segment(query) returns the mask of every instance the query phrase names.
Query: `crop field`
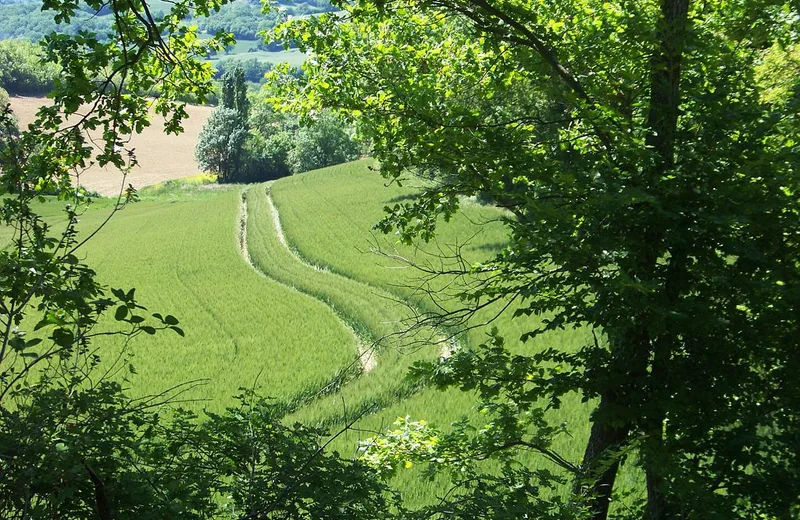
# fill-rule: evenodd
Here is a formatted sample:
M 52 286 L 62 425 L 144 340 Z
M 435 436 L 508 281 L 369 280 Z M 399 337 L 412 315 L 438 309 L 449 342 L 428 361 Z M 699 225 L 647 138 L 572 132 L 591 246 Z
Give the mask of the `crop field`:
M 162 332 L 153 337 L 136 337 L 128 347 L 138 373 L 129 376 L 132 391 L 138 395 L 153 394 L 188 380 L 207 379 L 207 383 L 181 397 L 200 401 L 189 404 L 196 409 L 203 407 L 217 411 L 229 404 L 240 387 L 257 387 L 265 394 L 287 401 L 311 388 L 323 386 L 357 355 L 357 344 L 354 336 L 324 304 L 265 277 L 252 269 L 241 256 L 238 243 L 238 229 L 240 189 L 208 190 L 199 190 L 188 200 L 162 200 L 164 195 L 132 205 L 117 214 L 83 250 L 87 260 L 111 287 L 136 287 L 139 301 L 151 311 L 177 315 L 187 336 L 183 339 L 175 334 Z M 82 226 L 88 230 L 94 228 L 107 213 L 107 208 L 89 211 L 82 219 Z M 114 359 L 120 347 L 114 339 L 99 344 L 106 360 Z
M 375 254 L 375 249 L 421 263 L 431 263 L 440 252 L 450 254 L 458 248 L 470 263 L 489 259 L 505 240 L 504 231 L 499 220 L 503 215 L 495 209 L 464 201 L 464 211 L 450 223 L 441 223 L 437 241 L 415 247 L 399 245 L 392 236 L 384 236 L 369 229 L 383 216 L 383 208 L 405 200 L 414 191 L 413 180 L 402 187 L 386 187 L 384 179 L 368 168 L 374 162 L 365 160 L 278 180 L 270 189 L 280 216 L 287 242 L 295 247 L 299 255 L 310 263 L 323 266 L 346 277 L 362 281 L 397 295 L 398 299 L 411 299 L 421 310 L 432 305 L 417 287 L 422 282 L 418 271 L 385 255 Z M 413 419 L 425 419 L 435 426 L 446 429 L 449 424 L 465 416 L 480 420 L 474 395 L 456 390 L 440 391 L 424 387 L 360 421 L 358 428 L 367 431 L 383 431 L 398 417 L 409 416 Z M 533 318 L 510 319 L 511 312 L 506 312 L 490 324 L 499 329 L 512 351 L 529 354 L 546 345 L 557 345 L 564 349 L 576 349 L 589 340 L 586 330 L 569 330 L 522 344 L 518 338 L 531 327 Z M 551 412 L 555 421 L 565 423 L 573 437 L 564 436 L 556 448 L 570 459 L 579 461 L 589 431 L 585 428 L 587 409 L 577 398 L 566 399 L 561 409 Z M 409 503 L 419 504 L 433 499 L 440 486 L 427 486 L 417 471 L 407 471 L 397 477 Z M 463 346 L 476 346 L 485 340 L 488 326 L 478 327 L 459 337 Z M 349 434 L 336 447 L 345 453 L 352 452 L 358 441 L 369 434 Z M 474 317 L 472 326 L 493 320 L 499 308 L 488 308 Z M 440 291 L 455 281 L 442 278 L 430 282 L 431 289 Z M 624 474 L 621 479 L 629 486 L 634 486 L 635 475 Z M 313 416 L 302 410 L 297 415 L 303 420 L 312 420 Z M 459 304 L 455 301 L 444 302 L 444 306 L 451 308 Z
M 468 333 L 427 328 L 414 338 L 391 334 L 407 328 L 414 311 L 430 310 L 433 305 L 417 287 L 421 276 L 397 257 L 430 263 L 436 254 L 460 250 L 469 263 L 489 259 L 503 243 L 502 212 L 465 200 L 463 214 L 441 226 L 437 241 L 411 248 L 370 230 L 383 214 L 383 207 L 406 199 L 415 189 L 411 181 L 407 187 L 384 187 L 385 181 L 368 168 L 373 162 L 365 160 L 256 185 L 222 186 L 170 181 L 142 190 L 142 201 L 121 210 L 85 248 L 86 259 L 111 287 L 136 287 L 138 300 L 152 312 L 177 315 L 186 334 L 184 339 L 167 332 L 135 338 L 127 348 L 137 372 L 128 376 L 133 394 L 153 394 L 186 381 L 204 379 L 208 382 L 180 396 L 191 408 L 218 411 L 228 405 L 240 387 L 253 387 L 287 405 L 287 420 L 322 426 L 334 431 L 354 416 L 364 414 L 354 429 L 339 437 L 331 447 L 346 456 L 355 455 L 359 440 L 388 428 L 398 416 L 425 420 L 442 429 L 465 416 L 477 424 L 484 418 L 475 408 L 475 395 L 453 389 L 442 392 L 413 383 L 404 376 L 416 360 L 434 359 L 454 348 L 476 346 L 486 339 L 488 323 L 498 328 L 513 351 L 531 353 L 545 345 L 574 350 L 590 339 L 584 330 L 568 330 L 523 344 L 517 339 L 537 318 L 510 319 L 510 311 L 496 317 L 499 308 L 489 308 L 476 315 Z M 550 416 L 571 431 L 554 447 L 569 459 L 579 462 L 588 432 L 586 426 L 587 406 L 570 397 Z M 395 477 L 410 506 L 432 501 L 447 482 L 428 482 L 415 467 Z M 102 202 L 83 216 L 82 227 L 92 229 L 106 216 L 110 206 Z M 426 281 L 430 290 L 444 293 L 459 280 L 440 278 Z M 632 490 L 640 477 L 627 465 L 620 476 L 623 486 Z M 121 346 L 110 340 L 100 345 L 113 360 Z M 47 202 L 42 212 L 57 219 L 58 202 Z M 459 302 L 444 300 L 444 308 L 455 308 Z M 554 469 L 539 459 L 530 458 L 531 463 Z M 413 340 L 422 338 L 433 340 L 422 347 Z
M 124 180 L 121 173 L 115 169 L 93 166 L 81 174 L 78 181 L 81 186 L 107 196 L 113 196 L 119 193 L 120 189 L 129 183 L 138 188 L 171 179 L 177 179 L 198 174 L 198 169 L 194 156 L 194 148 L 203 125 L 212 112 L 213 107 L 190 105 L 186 107 L 189 117 L 183 124 L 184 132 L 178 135 L 166 135 L 163 131 L 163 118 L 154 115 L 152 125 L 145 129 L 143 133 L 132 137 L 126 148 L 134 148 L 139 164 Z M 32 122 L 38 109 L 49 102 L 46 98 L 34 97 L 11 97 L 11 107 L 19 119 L 21 129 Z

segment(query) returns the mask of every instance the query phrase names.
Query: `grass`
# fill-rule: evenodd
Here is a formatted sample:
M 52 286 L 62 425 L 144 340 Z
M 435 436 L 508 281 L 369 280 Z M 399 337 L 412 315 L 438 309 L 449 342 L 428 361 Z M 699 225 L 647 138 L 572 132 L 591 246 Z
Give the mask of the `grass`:
M 371 411 L 356 424 L 359 431 L 349 431 L 331 445 L 346 456 L 353 455 L 359 440 L 389 427 L 399 415 L 425 420 L 442 429 L 464 416 L 479 425 L 485 418 L 475 410 L 476 395 L 456 390 L 438 391 L 410 383 L 404 377 L 411 362 L 438 357 L 439 347 L 407 348 L 395 337 L 379 344 L 376 367 L 360 373 L 352 368 L 360 350 L 402 326 L 410 311 L 404 301 L 419 309 L 432 308 L 419 289 L 420 276 L 411 268 L 369 250 L 375 247 L 423 263 L 437 254 L 460 248 L 469 262 L 485 261 L 506 241 L 501 212 L 465 200 L 462 214 L 440 227 L 438 242 L 417 247 L 399 246 L 394 238 L 371 233 L 371 226 L 381 218 L 384 207 L 407 199 L 416 189 L 411 181 L 404 187 L 387 187 L 366 160 L 277 180 L 273 184 L 242 187 L 207 185 L 205 178 L 166 182 L 140 191 L 142 201 L 121 211 L 85 248 L 86 261 L 96 269 L 104 282 L 114 287 L 136 287 L 140 302 L 152 311 L 177 315 L 188 337 L 184 340 L 167 333 L 135 340 L 130 346 L 138 372 L 130 377 L 134 393 L 152 393 L 189 379 L 208 378 L 211 382 L 184 397 L 209 400 L 191 405 L 220 411 L 241 386 L 259 385 L 261 391 L 295 405 L 287 419 L 335 428 L 362 411 Z M 568 330 L 522 344 L 517 338 L 536 324 L 536 318 L 512 319 L 507 312 L 493 321 L 513 352 L 530 354 L 547 345 L 574 350 L 590 339 L 586 330 Z M 554 447 L 569 460 L 579 462 L 588 434 L 588 407 L 572 395 L 550 416 L 555 424 L 565 422 L 573 437 L 563 436 Z M 410 507 L 431 502 L 447 482 L 428 482 L 414 469 L 400 472 L 394 483 L 402 490 Z M 81 219 L 86 230 L 96 226 L 109 210 L 108 201 L 101 201 Z M 457 336 L 463 347 L 474 348 L 486 339 L 486 326 Z M 619 485 L 635 490 L 642 477 L 628 465 L 624 466 Z M 50 219 L 58 219 L 61 203 L 48 202 L 41 207 Z M 250 266 L 242 256 L 240 230 L 245 223 Z M 488 309 L 475 317 L 475 325 L 491 320 L 498 309 Z M 435 292 L 455 281 L 439 277 L 429 282 Z M 523 461 L 537 467 L 548 466 L 533 455 Z M 444 301 L 445 307 L 459 306 L 459 301 Z M 109 344 L 103 347 L 112 353 L 119 345 Z M 242 194 L 246 197 L 246 214 L 242 214 Z M 280 242 L 278 223 L 287 242 Z M 447 331 L 427 331 L 437 337 Z M 274 219 L 273 204 L 281 218 Z
M 124 209 L 86 246 L 86 259 L 99 273 L 102 281 L 113 287 L 136 287 L 141 302 L 152 312 L 170 313 L 178 317 L 186 333 L 186 339 L 167 333 L 135 339 L 129 347 L 139 374 L 131 376 L 132 389 L 138 394 L 153 393 L 186 380 L 207 378 L 210 383 L 193 391 L 186 398 L 208 400 L 196 405 L 219 410 L 230 404 L 239 387 L 259 386 L 263 393 L 285 400 L 323 385 L 353 358 L 357 348 L 355 339 L 328 307 L 314 299 L 284 286 L 254 271 L 241 257 L 238 242 L 240 188 L 195 192 L 184 199 L 144 201 Z M 82 222 L 87 229 L 95 225 L 104 212 L 96 211 Z M 107 351 L 113 351 L 119 345 L 108 344 Z

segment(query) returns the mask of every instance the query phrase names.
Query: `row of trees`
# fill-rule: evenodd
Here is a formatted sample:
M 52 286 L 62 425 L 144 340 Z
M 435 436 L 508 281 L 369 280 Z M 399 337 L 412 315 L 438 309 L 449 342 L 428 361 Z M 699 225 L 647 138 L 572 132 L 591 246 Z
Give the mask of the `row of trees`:
M 69 21 L 61 20 L 55 21 L 50 13 L 41 10 L 41 3 L 29 0 L 0 2 L 0 39 L 9 38 L 23 38 L 36 42 L 52 32 L 75 34 L 82 30 L 102 35 L 114 33 L 112 10 L 109 6 L 97 12 L 89 5 L 81 5 Z M 288 17 L 309 15 L 332 10 L 331 4 L 326 0 L 314 0 L 310 2 L 300 2 L 292 0 L 283 0 L 277 3 L 278 8 L 264 12 L 260 2 L 248 0 L 237 0 L 229 3 L 223 2 L 211 10 L 208 15 L 195 18 L 186 18 L 189 23 L 198 24 L 200 28 L 212 34 L 218 31 L 230 33 L 240 39 L 258 39 L 261 32 L 272 29 L 277 22 L 284 20 Z M 165 15 L 163 4 L 155 4 L 149 8 L 152 15 L 157 17 Z
M 221 81 L 221 104 L 211 115 L 201 131 L 196 149 L 196 158 L 202 170 L 217 174 L 219 182 L 255 182 L 279 178 L 288 175 L 354 160 L 360 156 L 362 146 L 355 137 L 353 128 L 347 125 L 331 111 L 325 110 L 316 115 L 305 125 L 301 126 L 297 115 L 277 112 L 261 96 L 251 108 L 251 102 L 248 98 L 245 74 L 241 67 L 234 66 L 223 74 Z
M 232 57 L 220 59 L 215 65 L 216 71 L 215 78 L 221 79 L 225 73 L 238 67 L 242 69 L 246 81 L 252 83 L 260 84 L 264 82 L 266 73 L 273 69 L 273 63 L 266 62 L 254 57 Z

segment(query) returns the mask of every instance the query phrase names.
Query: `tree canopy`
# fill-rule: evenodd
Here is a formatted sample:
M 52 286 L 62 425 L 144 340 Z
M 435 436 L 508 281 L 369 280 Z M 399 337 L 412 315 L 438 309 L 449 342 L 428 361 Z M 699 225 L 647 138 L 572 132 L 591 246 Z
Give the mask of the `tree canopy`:
M 543 408 L 558 409 L 563 396 L 573 392 L 596 404 L 584 459 L 559 465 L 573 479 L 574 504 L 584 504 L 593 518 L 606 518 L 620 461 L 632 458 L 646 473 L 647 499 L 640 514 L 650 518 L 793 516 L 798 514 L 798 414 L 800 399 L 793 376 L 798 367 L 797 307 L 800 302 L 798 75 L 772 74 L 763 65 L 775 59 L 789 68 L 798 37 L 800 6 L 792 1 L 704 2 L 687 0 L 629 1 L 426 0 L 391 2 L 365 0 L 340 5 L 347 13 L 297 21 L 279 28 L 276 38 L 295 41 L 314 57 L 299 80 L 280 79 L 285 91 L 275 100 L 304 114 L 331 107 L 358 122 L 360 132 L 370 139 L 383 176 L 398 182 L 412 171 L 435 180 L 416 200 L 392 206 L 378 228 L 406 242 L 434 237 L 438 217 L 452 217 L 464 196 L 479 195 L 508 210 L 509 244 L 493 261 L 463 270 L 474 281 L 462 291 L 463 312 L 426 317 L 442 325 L 459 326 L 465 315 L 493 300 L 514 300 L 519 319 L 538 315 L 525 339 L 569 327 L 590 327 L 596 339 L 574 353 L 553 347 L 523 356 L 510 356 L 497 335 L 481 349 L 466 350 L 424 370 L 436 383 L 478 389 L 495 416 L 480 436 L 455 435 L 453 443 L 470 437 L 485 455 L 523 449 L 547 453 L 555 430 L 541 420 Z M 516 488 L 543 476 L 510 467 L 491 488 L 511 506 L 514 500 L 532 507 L 530 495 L 499 491 L 502 486 Z M 469 494 L 452 499 L 466 518 L 480 510 L 488 489 L 465 479 Z

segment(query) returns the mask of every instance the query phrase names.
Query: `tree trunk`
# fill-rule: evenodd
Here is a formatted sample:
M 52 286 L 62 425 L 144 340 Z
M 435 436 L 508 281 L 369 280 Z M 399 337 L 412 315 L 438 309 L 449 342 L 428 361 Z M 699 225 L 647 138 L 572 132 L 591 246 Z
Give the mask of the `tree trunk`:
M 580 495 L 589 497 L 589 503 L 593 520 L 603 520 L 607 518 L 612 493 L 620 462 L 615 452 L 626 440 L 628 436 L 628 428 L 611 427 L 601 420 L 594 420 L 585 452 L 582 465 L 586 470 L 585 474 L 575 483 L 575 492 Z M 615 401 L 612 393 L 602 395 L 597 411 L 601 413 Z
M 681 63 L 685 45 L 690 0 L 662 0 L 658 34 L 658 46 L 651 62 L 651 94 L 648 118 L 649 132 L 645 143 L 656 152 L 658 160 L 650 181 L 655 186 L 665 172 L 674 166 L 675 139 L 679 114 Z M 650 456 L 643 454 L 646 475 L 647 497 L 646 520 L 659 520 L 668 518 L 670 509 L 669 499 L 664 489 L 663 466 L 656 460 L 663 442 L 664 413 L 657 410 L 643 420 Z M 655 396 L 661 394 L 668 375 L 671 346 L 667 337 L 654 340 L 655 350 L 650 376 Z M 667 298 L 677 301 L 679 295 L 674 285 L 675 280 L 667 280 Z M 679 256 L 672 252 L 671 262 L 683 263 Z M 683 266 L 672 266 L 679 269 Z

